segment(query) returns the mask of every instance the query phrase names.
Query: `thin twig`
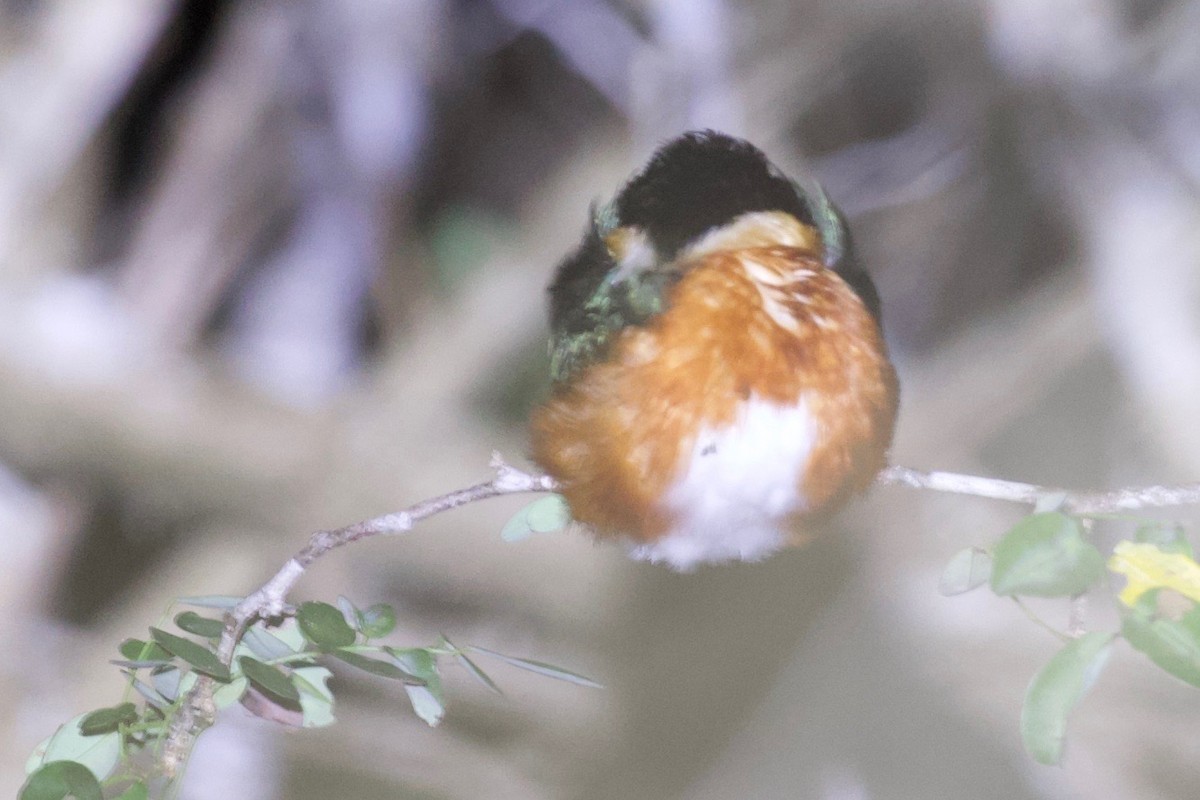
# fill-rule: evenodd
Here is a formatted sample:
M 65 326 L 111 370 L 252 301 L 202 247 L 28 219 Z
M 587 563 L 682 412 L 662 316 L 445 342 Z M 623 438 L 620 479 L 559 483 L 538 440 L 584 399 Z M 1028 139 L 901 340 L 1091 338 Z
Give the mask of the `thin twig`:
M 216 652 L 223 664 L 231 665 L 235 648 L 247 628 L 256 620 L 282 616 L 287 609 L 286 596 L 311 563 L 332 550 L 359 540 L 381 535 L 405 533 L 421 520 L 473 502 L 509 494 L 556 491 L 559 487 L 554 479 L 545 475 L 530 474 L 508 465 L 498 452 L 493 454 L 490 464 L 496 474 L 492 480 L 417 503 L 403 510 L 353 524 L 342 528 L 314 533 L 305 547 L 288 561 L 270 580 L 242 600 L 228 615 Z M 214 722 L 216 710 L 213 699 L 215 680 L 201 674 L 173 719 L 159 759 L 160 773 L 170 779 L 179 778 L 197 737 Z
M 925 472 L 901 466 L 891 466 L 882 471 L 875 482 L 883 486 L 898 486 L 967 495 L 1035 506 L 1042 500 L 1060 497 L 1062 510 L 1079 515 L 1107 514 L 1133 510 L 1200 504 L 1200 482 L 1170 486 L 1156 486 L 1128 488 L 1104 492 L 1078 492 L 1065 489 L 983 477 L 937 471 Z
M 407 532 L 419 521 L 451 509 L 477 501 L 508 494 L 557 491 L 561 486 L 550 476 L 527 473 L 508 464 L 495 452 L 490 463 L 496 474 L 493 480 L 414 504 L 406 509 L 333 530 L 314 532 L 306 546 L 261 587 L 245 597 L 229 614 L 216 651 L 222 663 L 230 666 L 236 646 L 247 628 L 256 620 L 279 617 L 289 610 L 285 599 L 293 586 L 313 562 L 332 550 L 361 539 Z M 944 472 L 925 472 L 894 465 L 881 472 L 875 483 L 989 498 L 1034 506 L 1051 499 L 1060 500 L 1062 509 L 1078 514 L 1099 514 L 1155 507 L 1200 504 L 1200 483 L 1170 487 L 1158 486 L 1103 492 L 1073 492 L 1038 485 Z M 159 760 L 160 774 L 173 781 L 179 777 L 198 735 L 213 724 L 215 680 L 201 674 L 172 721 Z

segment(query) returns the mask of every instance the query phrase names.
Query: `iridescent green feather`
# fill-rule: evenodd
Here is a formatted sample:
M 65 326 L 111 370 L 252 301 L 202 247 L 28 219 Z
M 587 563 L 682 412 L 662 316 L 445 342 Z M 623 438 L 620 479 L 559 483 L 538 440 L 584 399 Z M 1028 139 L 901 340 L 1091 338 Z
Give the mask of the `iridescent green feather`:
M 603 241 L 619 224 L 613 204 L 593 205 L 589 229 L 579 250 L 562 264 L 551 290 L 551 375 L 556 384 L 569 379 L 580 369 L 602 358 L 615 334 L 627 326 L 644 323 L 665 309 L 665 293 L 675 279 L 664 263 L 656 263 L 648 269 L 629 272 L 621 270 Z

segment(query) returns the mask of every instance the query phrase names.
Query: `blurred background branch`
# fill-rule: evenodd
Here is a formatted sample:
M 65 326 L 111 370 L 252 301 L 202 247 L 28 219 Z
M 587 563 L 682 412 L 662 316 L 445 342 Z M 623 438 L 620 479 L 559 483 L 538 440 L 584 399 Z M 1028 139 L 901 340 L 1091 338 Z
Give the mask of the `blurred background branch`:
M 880 292 L 905 391 L 895 461 L 1054 486 L 1098 488 L 1193 481 L 1200 472 L 1200 269 L 1199 4 L 1182 0 L 996 0 L 854 4 L 656 0 L 341 0 L 0 0 L 0 532 L 6 549 L 0 634 L 19 644 L 0 655 L 4 788 L 19 786 L 22 754 L 77 710 L 107 703 L 120 681 L 106 666 L 120 637 L 142 634 L 175 595 L 246 592 L 298 545 L 297 532 L 346 524 L 467 483 L 490 450 L 523 451 L 525 414 L 545 386 L 542 286 L 583 227 L 589 201 L 612 191 L 659 141 L 689 127 L 712 126 L 751 138 L 789 169 L 819 177 L 846 211 Z M 1196 698 L 1121 654 L 1076 720 L 1067 767 L 1050 772 L 1027 765 L 1015 733 L 1023 686 L 1054 644 L 1007 603 L 937 595 L 937 576 L 950 553 L 997 537 L 1016 517 L 1000 504 L 884 490 L 839 518 L 816 546 L 766 562 L 676 577 L 571 535 L 502 544 L 503 500 L 433 521 L 420 536 L 365 545 L 304 580 L 301 594 L 394 603 L 414 641 L 449 635 L 578 666 L 611 687 L 593 694 L 515 677 L 507 700 L 480 695 L 452 674 L 446 724 L 429 732 L 386 687 L 346 680 L 338 727 L 288 738 L 240 717 L 205 736 L 190 770 L 188 797 L 815 797 L 1187 798 L 1194 790 Z

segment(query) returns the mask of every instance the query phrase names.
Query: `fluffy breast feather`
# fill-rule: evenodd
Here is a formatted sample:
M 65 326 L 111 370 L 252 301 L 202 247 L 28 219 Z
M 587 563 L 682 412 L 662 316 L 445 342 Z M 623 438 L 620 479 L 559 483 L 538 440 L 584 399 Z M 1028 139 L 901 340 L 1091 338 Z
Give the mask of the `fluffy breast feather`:
M 672 291 L 666 310 L 645 324 L 620 331 L 606 360 L 588 366 L 536 412 L 533 422 L 534 458 L 561 483 L 576 519 L 593 527 L 599 537 L 626 538 L 634 555 L 685 569 L 702 562 L 763 557 L 789 542 L 791 521 L 832 511 L 851 492 L 865 488 L 884 463 L 896 407 L 896 382 L 878 327 L 856 294 L 808 248 L 765 246 L 699 253 Z

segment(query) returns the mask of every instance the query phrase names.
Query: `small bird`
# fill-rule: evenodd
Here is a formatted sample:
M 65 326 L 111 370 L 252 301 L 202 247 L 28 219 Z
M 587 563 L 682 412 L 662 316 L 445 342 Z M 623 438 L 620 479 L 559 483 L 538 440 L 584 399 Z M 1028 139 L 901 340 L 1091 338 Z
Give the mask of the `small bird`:
M 880 329 L 880 299 L 868 274 L 856 263 L 844 219 L 818 186 L 805 192 L 748 142 L 709 130 L 685 134 L 663 145 L 607 206 L 593 206 L 582 244 L 559 265 L 550 289 L 552 393 L 532 417 L 533 460 L 560 483 L 574 520 L 591 528 L 597 538 L 624 541 L 633 557 L 688 571 L 703 563 L 758 560 L 811 537 L 807 528 L 868 487 L 886 462 L 898 406 L 898 382 Z

